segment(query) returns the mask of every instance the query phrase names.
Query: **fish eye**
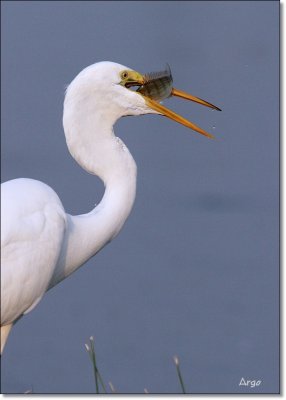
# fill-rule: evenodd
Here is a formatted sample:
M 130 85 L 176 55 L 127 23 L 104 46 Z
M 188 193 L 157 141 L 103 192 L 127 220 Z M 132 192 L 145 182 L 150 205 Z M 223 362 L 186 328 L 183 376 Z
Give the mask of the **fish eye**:
M 123 71 L 121 74 L 121 78 L 124 79 L 128 78 L 128 72 L 127 71 Z

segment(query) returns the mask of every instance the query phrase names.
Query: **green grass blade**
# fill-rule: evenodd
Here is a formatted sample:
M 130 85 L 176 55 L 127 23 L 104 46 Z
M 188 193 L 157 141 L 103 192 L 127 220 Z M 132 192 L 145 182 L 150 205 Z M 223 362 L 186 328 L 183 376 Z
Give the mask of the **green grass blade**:
M 179 380 L 182 391 L 182 393 L 186 394 L 185 386 L 183 380 L 181 373 L 179 364 L 179 360 L 177 356 L 174 356 L 174 361 L 176 368 L 177 373 Z
M 93 366 L 94 378 L 95 378 L 96 394 L 100 394 L 99 387 L 99 383 L 100 383 L 103 389 L 104 393 L 107 393 L 106 387 L 100 374 L 96 363 L 96 358 L 94 344 L 94 340 L 92 336 L 90 338 L 90 346 L 86 344 L 85 345 L 87 351 L 89 355 Z

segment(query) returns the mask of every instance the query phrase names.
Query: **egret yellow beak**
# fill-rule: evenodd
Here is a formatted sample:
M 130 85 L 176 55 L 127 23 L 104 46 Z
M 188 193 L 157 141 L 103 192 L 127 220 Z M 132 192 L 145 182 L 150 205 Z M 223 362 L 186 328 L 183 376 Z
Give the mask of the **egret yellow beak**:
M 164 106 L 159 102 L 168 97 L 174 96 L 195 102 L 210 108 L 221 111 L 221 109 L 206 101 L 180 90 L 173 88 L 172 85 L 173 80 L 169 66 L 167 65 L 166 71 L 144 75 L 142 75 L 136 71 L 128 70 L 122 72 L 122 81 L 119 83 L 127 88 L 131 88 L 135 86 L 138 86 L 137 92 L 142 95 L 147 105 L 158 113 L 167 117 L 201 134 L 209 138 L 214 138 L 214 136 L 190 121 Z
M 173 88 L 171 94 L 173 96 L 181 97 L 181 98 L 193 101 L 213 109 L 220 111 L 222 111 L 221 109 L 214 105 L 200 98 L 194 96 L 183 91 Z
M 176 113 L 159 103 L 145 96 L 144 96 L 146 102 L 148 106 L 156 111 L 161 114 L 187 127 L 209 138 L 214 138 L 214 136 L 190 121 Z M 206 101 L 199 98 L 177 89 L 173 88 L 170 96 L 175 96 L 179 97 L 196 102 L 205 106 L 221 111 L 219 108 Z

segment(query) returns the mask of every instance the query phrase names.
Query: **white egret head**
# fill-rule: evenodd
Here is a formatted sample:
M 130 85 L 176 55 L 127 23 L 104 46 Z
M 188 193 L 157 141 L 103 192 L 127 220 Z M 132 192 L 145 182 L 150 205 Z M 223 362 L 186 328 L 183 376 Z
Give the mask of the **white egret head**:
M 129 115 L 158 114 L 163 115 L 196 131 L 208 137 L 214 137 L 186 119 L 180 116 L 167 108 L 160 103 L 165 97 L 176 96 L 199 103 L 208 107 L 219 110 L 217 107 L 205 101 L 180 90 L 173 88 L 173 82 L 171 73 L 169 67 L 163 72 L 144 75 L 125 66 L 116 63 L 104 61 L 92 65 L 81 71 L 68 87 L 65 101 L 65 105 L 72 103 L 73 112 L 77 109 L 84 109 L 86 113 L 93 113 L 95 110 L 104 119 L 114 122 L 121 117 Z

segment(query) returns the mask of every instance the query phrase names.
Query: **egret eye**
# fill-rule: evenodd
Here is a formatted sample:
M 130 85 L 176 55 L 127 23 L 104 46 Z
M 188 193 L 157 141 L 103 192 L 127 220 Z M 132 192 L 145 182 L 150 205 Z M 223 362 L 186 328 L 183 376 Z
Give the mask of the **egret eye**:
M 124 79 L 128 78 L 128 72 L 127 71 L 123 71 L 121 74 L 122 79 Z

